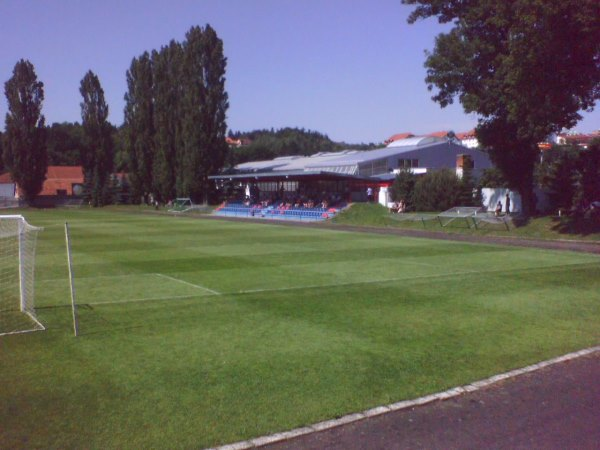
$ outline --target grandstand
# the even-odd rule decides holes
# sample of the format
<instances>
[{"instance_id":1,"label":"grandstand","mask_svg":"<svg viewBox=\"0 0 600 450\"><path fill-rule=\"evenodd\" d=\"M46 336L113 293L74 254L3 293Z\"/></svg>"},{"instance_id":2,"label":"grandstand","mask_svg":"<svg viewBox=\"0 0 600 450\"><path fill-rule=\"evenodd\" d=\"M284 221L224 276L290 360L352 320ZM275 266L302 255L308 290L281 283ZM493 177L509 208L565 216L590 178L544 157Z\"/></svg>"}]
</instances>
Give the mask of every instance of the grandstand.
<instances>
[{"instance_id":1,"label":"grandstand","mask_svg":"<svg viewBox=\"0 0 600 450\"><path fill-rule=\"evenodd\" d=\"M228 202L215 209L214 214L222 216L271 219L276 220L315 221L322 221L333 217L339 212L341 208L332 207L328 208L323 207L283 206L277 206L273 205L265 206L258 204L251 205L240 202Z\"/></svg>"}]
</instances>

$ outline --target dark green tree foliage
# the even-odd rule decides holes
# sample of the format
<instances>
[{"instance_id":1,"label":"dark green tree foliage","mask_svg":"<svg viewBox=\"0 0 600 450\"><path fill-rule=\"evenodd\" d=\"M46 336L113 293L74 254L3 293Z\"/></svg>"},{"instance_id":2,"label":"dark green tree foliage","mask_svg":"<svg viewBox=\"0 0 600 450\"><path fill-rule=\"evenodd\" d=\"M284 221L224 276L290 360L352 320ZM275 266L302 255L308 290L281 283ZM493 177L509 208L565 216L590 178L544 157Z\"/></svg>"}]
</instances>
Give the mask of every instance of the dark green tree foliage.
<instances>
[{"instance_id":1,"label":"dark green tree foliage","mask_svg":"<svg viewBox=\"0 0 600 450\"><path fill-rule=\"evenodd\" d=\"M128 91L125 95L124 125L126 132L126 138L125 142L131 187L131 193L133 200L137 202L154 191L153 169L154 165L154 114L153 75L152 62L149 54L146 52L138 58L134 58L129 69L126 74Z\"/></svg>"},{"instance_id":2,"label":"dark green tree foliage","mask_svg":"<svg viewBox=\"0 0 600 450\"><path fill-rule=\"evenodd\" d=\"M477 187L471 168L464 168L462 176L460 179L460 187L459 194L456 206L482 206L482 200L481 191Z\"/></svg>"},{"instance_id":3,"label":"dark green tree foliage","mask_svg":"<svg viewBox=\"0 0 600 450\"><path fill-rule=\"evenodd\" d=\"M126 127L123 125L117 128L113 126L112 130L112 134L114 145L114 168L115 172L122 172L129 173L129 155L127 152L127 148L126 144L127 140L127 132Z\"/></svg>"},{"instance_id":4,"label":"dark green tree foliage","mask_svg":"<svg viewBox=\"0 0 600 450\"><path fill-rule=\"evenodd\" d=\"M171 40L169 46L161 48L160 52L152 51L152 59L154 74L154 128L155 132L154 141L155 154L153 167L154 191L158 198L165 202L176 197L176 181L178 169L178 159L177 155L183 152L181 141L181 100L183 89L181 82L181 71L183 52L181 44Z\"/></svg>"},{"instance_id":5,"label":"dark green tree foliage","mask_svg":"<svg viewBox=\"0 0 600 450\"><path fill-rule=\"evenodd\" d=\"M575 185L581 149L575 147L563 146L552 148L544 153L544 159L538 168L538 178L541 185L547 190L549 199L552 209L561 208L570 208L573 202L573 198L575 194Z\"/></svg>"},{"instance_id":6,"label":"dark green tree foliage","mask_svg":"<svg viewBox=\"0 0 600 450\"><path fill-rule=\"evenodd\" d=\"M209 24L204 27L193 27L188 31L183 47L183 58L181 83L183 87L181 106L183 155L178 160L177 194L189 196L197 201L207 199L209 187L208 176L223 167L227 154L228 148L225 141L226 125L226 113L228 106L228 96L225 90L225 77L226 59L223 54L223 44Z\"/></svg>"},{"instance_id":7,"label":"dark green tree foliage","mask_svg":"<svg viewBox=\"0 0 600 450\"><path fill-rule=\"evenodd\" d=\"M112 135L112 127L107 120L109 111L104 98L104 93L98 78L92 71L88 71L81 82L80 91L83 98L81 105L82 124L85 135L85 145L81 156L87 193L92 206L100 206L108 204L112 201L111 182L111 175L113 168L113 153L114 147Z\"/></svg>"},{"instance_id":8,"label":"dark green tree foliage","mask_svg":"<svg viewBox=\"0 0 600 450\"><path fill-rule=\"evenodd\" d=\"M47 137L47 142L48 164L60 166L76 166L81 165L80 158L84 144L84 134L82 126L77 123L65 123L54 123L46 129Z\"/></svg>"},{"instance_id":9,"label":"dark green tree foliage","mask_svg":"<svg viewBox=\"0 0 600 450\"><path fill-rule=\"evenodd\" d=\"M391 187L392 200L397 202L404 201L407 210L412 210L414 207L414 188L418 177L409 170L401 170L396 177Z\"/></svg>"},{"instance_id":10,"label":"dark green tree foliage","mask_svg":"<svg viewBox=\"0 0 600 450\"><path fill-rule=\"evenodd\" d=\"M3 141L4 139L3 134L4 133L0 132L0 174L4 173L3 151Z\"/></svg>"},{"instance_id":11,"label":"dark green tree foliage","mask_svg":"<svg viewBox=\"0 0 600 450\"><path fill-rule=\"evenodd\" d=\"M421 18L437 17L440 23L453 23L453 29L437 36L434 50L426 60L428 88L438 88L433 99L443 107L458 98L467 113L475 112L480 116L476 130L479 141L488 149L493 162L502 171L510 186L521 194L525 214L533 209L533 173L538 154L537 144L550 134L574 126L581 118L579 110L591 110L600 95L600 20L600 3L596 0L472 0L468 1L448 0L403 0L403 4L418 5L409 18L410 24Z\"/></svg>"},{"instance_id":12,"label":"dark green tree foliage","mask_svg":"<svg viewBox=\"0 0 600 450\"><path fill-rule=\"evenodd\" d=\"M484 169L482 175L479 179L478 186L480 188L508 188L508 183L500 170L494 167L490 168Z\"/></svg>"},{"instance_id":13,"label":"dark green tree foliage","mask_svg":"<svg viewBox=\"0 0 600 450\"><path fill-rule=\"evenodd\" d=\"M581 151L578 163L578 170L576 176L575 190L573 202L573 207L577 209L586 208L590 203L600 201L600 139L595 139L589 146L587 150ZM600 214L596 217L600 218Z\"/></svg>"},{"instance_id":14,"label":"dark green tree foliage","mask_svg":"<svg viewBox=\"0 0 600 450\"><path fill-rule=\"evenodd\" d=\"M5 120L5 132L3 150L3 160L13 179L19 186L26 202L31 202L41 191L47 170L47 160L46 137L44 122L44 117L41 113L42 104L44 99L43 83L38 80L33 66L29 61L21 60L14 66L13 75L5 84L5 93L8 103L8 110Z\"/></svg>"},{"instance_id":15,"label":"dark green tree foliage","mask_svg":"<svg viewBox=\"0 0 600 450\"><path fill-rule=\"evenodd\" d=\"M556 146L544 153L544 161L539 165L537 175L539 183L548 193L552 209L560 209L583 213L591 202L598 201L600 197L600 140L594 140L586 150L576 146Z\"/></svg>"},{"instance_id":16,"label":"dark green tree foliage","mask_svg":"<svg viewBox=\"0 0 600 450\"><path fill-rule=\"evenodd\" d=\"M438 171L432 172L418 178L414 188L413 195L414 208L418 211L443 211L459 205L459 201L461 192L461 182L453 170L447 169L443 169Z\"/></svg>"}]
</instances>

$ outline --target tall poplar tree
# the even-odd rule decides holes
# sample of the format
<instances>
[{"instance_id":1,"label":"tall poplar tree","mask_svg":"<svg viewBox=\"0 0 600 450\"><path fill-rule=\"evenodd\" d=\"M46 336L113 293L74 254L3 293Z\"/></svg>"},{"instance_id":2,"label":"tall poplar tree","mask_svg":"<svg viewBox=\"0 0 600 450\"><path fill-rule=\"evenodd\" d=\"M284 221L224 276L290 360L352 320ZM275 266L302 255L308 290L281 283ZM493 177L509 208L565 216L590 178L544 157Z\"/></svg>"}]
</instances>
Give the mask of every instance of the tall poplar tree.
<instances>
[{"instance_id":1,"label":"tall poplar tree","mask_svg":"<svg viewBox=\"0 0 600 450\"><path fill-rule=\"evenodd\" d=\"M525 214L534 208L533 183L533 170L539 154L537 144L549 135L574 126L581 118L579 111L592 109L600 96L600 3L596 0L402 0L404 4L417 5L409 19L410 24L421 18L436 17L440 23L453 23L450 31L437 36L434 50L427 56L426 64L428 89L438 88L433 99L443 107L458 98L466 112L478 114L477 136L481 144L488 149L492 160L501 171L511 187L520 193Z\"/></svg>"},{"instance_id":2,"label":"tall poplar tree","mask_svg":"<svg viewBox=\"0 0 600 450\"><path fill-rule=\"evenodd\" d=\"M85 145L81 156L87 193L93 206L102 206L111 202L111 191L110 178L113 168L113 155L114 145L111 132L111 126L107 120L109 109L104 98L104 93L97 76L90 69L81 81L80 90L83 100L81 104L82 125L85 133Z\"/></svg>"},{"instance_id":3,"label":"tall poplar tree","mask_svg":"<svg viewBox=\"0 0 600 450\"><path fill-rule=\"evenodd\" d=\"M3 160L13 179L17 183L26 202L31 202L41 191L47 170L47 160L46 137L44 122L44 117L41 113L42 104L44 99L43 83L38 80L33 66L29 61L21 59L15 66L13 70L13 75L5 84L5 93L8 103L8 110L5 120L5 131L3 151Z\"/></svg>"},{"instance_id":4,"label":"tall poplar tree","mask_svg":"<svg viewBox=\"0 0 600 450\"><path fill-rule=\"evenodd\" d=\"M183 87L182 110L182 130L183 156L180 160L179 174L177 189L179 195L187 195L197 200L207 200L209 189L208 176L223 166L227 155L228 148L225 142L226 124L226 113L228 106L228 96L225 90L225 79L226 59L223 54L223 42L218 37L214 29L207 25L203 27L193 27L188 31L183 47L183 64L182 83Z\"/></svg>"},{"instance_id":5,"label":"tall poplar tree","mask_svg":"<svg viewBox=\"0 0 600 450\"><path fill-rule=\"evenodd\" d=\"M153 174L155 191L161 200L166 201L173 199L176 195L176 182L178 170L177 156L181 151L181 97L183 89L181 81L182 46L178 43L172 40L169 45L161 48L161 51L152 51L152 60L154 72L154 127L155 131L154 140L155 154L153 168Z\"/></svg>"},{"instance_id":6,"label":"tall poplar tree","mask_svg":"<svg viewBox=\"0 0 600 450\"><path fill-rule=\"evenodd\" d=\"M152 62L149 54L146 52L138 58L134 58L129 69L126 74L127 79L128 91L125 95L124 125L125 125L126 140L125 144L128 157L129 178L131 185L131 194L135 202L141 199L147 200L147 195L154 192L153 166L154 162L154 108L153 85L153 73Z\"/></svg>"}]
</instances>

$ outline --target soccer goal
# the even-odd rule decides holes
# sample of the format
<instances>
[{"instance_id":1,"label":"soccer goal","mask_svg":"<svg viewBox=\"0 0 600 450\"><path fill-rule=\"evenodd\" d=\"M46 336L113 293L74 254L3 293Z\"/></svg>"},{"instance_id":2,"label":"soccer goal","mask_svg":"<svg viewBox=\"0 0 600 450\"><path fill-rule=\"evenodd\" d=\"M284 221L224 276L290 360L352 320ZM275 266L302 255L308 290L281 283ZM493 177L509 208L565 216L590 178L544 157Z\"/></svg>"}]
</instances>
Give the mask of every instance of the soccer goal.
<instances>
[{"instance_id":1,"label":"soccer goal","mask_svg":"<svg viewBox=\"0 0 600 450\"><path fill-rule=\"evenodd\" d=\"M173 212L184 212L193 208L194 204L190 198L176 198L173 202L172 208L168 211Z\"/></svg>"},{"instance_id":2,"label":"soccer goal","mask_svg":"<svg viewBox=\"0 0 600 450\"><path fill-rule=\"evenodd\" d=\"M34 266L37 235L41 228L29 225L21 215L0 215L0 335L12 334L45 329L36 316L34 304Z\"/></svg>"}]
</instances>

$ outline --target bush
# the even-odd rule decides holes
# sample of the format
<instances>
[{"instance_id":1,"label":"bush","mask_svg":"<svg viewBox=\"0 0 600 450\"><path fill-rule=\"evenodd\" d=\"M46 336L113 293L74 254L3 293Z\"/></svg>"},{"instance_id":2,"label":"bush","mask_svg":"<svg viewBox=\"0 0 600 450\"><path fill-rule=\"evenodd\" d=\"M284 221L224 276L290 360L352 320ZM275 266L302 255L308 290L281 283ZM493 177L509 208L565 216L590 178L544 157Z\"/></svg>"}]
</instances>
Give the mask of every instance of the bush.
<instances>
[{"instance_id":1,"label":"bush","mask_svg":"<svg viewBox=\"0 0 600 450\"><path fill-rule=\"evenodd\" d=\"M446 210L458 205L463 189L461 181L451 169L443 169L435 172L428 173L417 180L413 192L413 200L415 209L419 211L441 211Z\"/></svg>"}]
</instances>

